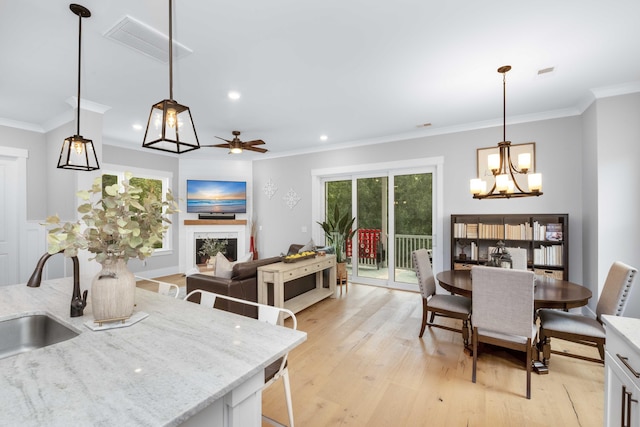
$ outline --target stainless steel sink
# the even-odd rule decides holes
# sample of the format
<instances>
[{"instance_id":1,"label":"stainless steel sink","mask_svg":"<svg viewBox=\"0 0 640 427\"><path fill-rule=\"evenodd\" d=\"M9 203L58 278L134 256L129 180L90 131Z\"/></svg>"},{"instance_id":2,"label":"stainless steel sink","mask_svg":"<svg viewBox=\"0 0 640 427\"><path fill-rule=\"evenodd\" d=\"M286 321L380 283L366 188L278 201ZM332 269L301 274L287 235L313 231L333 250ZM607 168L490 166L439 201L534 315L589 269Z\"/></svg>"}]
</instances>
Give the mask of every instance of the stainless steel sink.
<instances>
[{"instance_id":1,"label":"stainless steel sink","mask_svg":"<svg viewBox=\"0 0 640 427\"><path fill-rule=\"evenodd\" d=\"M17 354L44 347L54 344L76 337L78 333L50 317L46 315L30 315L3 321L0 321L0 359L12 356Z\"/></svg>"}]
</instances>

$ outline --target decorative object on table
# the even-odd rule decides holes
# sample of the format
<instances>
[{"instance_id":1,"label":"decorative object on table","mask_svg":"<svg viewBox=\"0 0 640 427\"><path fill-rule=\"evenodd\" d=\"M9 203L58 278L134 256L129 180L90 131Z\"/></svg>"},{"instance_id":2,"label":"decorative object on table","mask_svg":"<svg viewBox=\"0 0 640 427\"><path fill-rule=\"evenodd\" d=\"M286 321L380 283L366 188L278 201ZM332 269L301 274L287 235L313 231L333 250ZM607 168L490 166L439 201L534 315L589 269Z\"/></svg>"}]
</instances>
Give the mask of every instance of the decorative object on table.
<instances>
[{"instance_id":1,"label":"decorative object on table","mask_svg":"<svg viewBox=\"0 0 640 427\"><path fill-rule=\"evenodd\" d=\"M149 148L179 154L198 149L200 146L189 108L176 102L173 93L173 50L172 27L172 0L169 0L169 71L169 98L154 104L151 108L142 147Z\"/></svg>"},{"instance_id":2,"label":"decorative object on table","mask_svg":"<svg viewBox=\"0 0 640 427\"><path fill-rule=\"evenodd\" d=\"M228 240L224 239L210 238L205 238L202 242L197 254L204 257L208 260L206 262L208 266L215 268L215 263L216 255L220 252L224 252L228 244Z\"/></svg>"},{"instance_id":3,"label":"decorative object on table","mask_svg":"<svg viewBox=\"0 0 640 427\"><path fill-rule=\"evenodd\" d=\"M470 191L475 199L488 199L538 196L542 195L542 178L540 173L534 173L535 149L535 144L531 143L512 146L510 141L506 141L506 73L512 69L510 65L500 67L497 71L503 75L503 141L498 143L498 148L478 149L477 153L478 165L478 178L470 179ZM518 177L526 175L528 179L528 191L526 191L524 183L518 181ZM512 149L515 156L517 153L517 162L512 161ZM488 183L493 186L488 189Z\"/></svg>"},{"instance_id":4,"label":"decorative object on table","mask_svg":"<svg viewBox=\"0 0 640 427\"><path fill-rule=\"evenodd\" d=\"M76 4L70 4L70 10L79 17L78 56L78 86L77 105L76 134L65 139L62 146L58 163L57 168L66 169L88 171L96 170L100 168L94 145L92 140L83 138L80 134L80 106L81 98L80 94L81 90L81 58L82 22L82 18L90 18L91 12L83 6Z\"/></svg>"},{"instance_id":5,"label":"decorative object on table","mask_svg":"<svg viewBox=\"0 0 640 427\"><path fill-rule=\"evenodd\" d=\"M135 291L135 278L126 265L129 258L137 258L143 260L152 254L157 244L161 244L167 228L165 222L170 223L168 216L179 211L170 189L162 201L151 191L142 196L143 190L129 183L133 174L126 172L124 181L102 188L102 176L95 179L90 190L76 193L85 202L77 208L82 215L81 220L61 224L57 215L48 217L44 225L54 226L48 233L48 253L52 254L63 250L66 257L77 256L78 250L87 250L94 255L94 259L102 265L102 269L95 277L92 283L91 298L94 320L102 322L129 318L133 312Z\"/></svg>"},{"instance_id":6,"label":"decorative object on table","mask_svg":"<svg viewBox=\"0 0 640 427\"><path fill-rule=\"evenodd\" d=\"M337 203L333 211L333 216L328 215L325 221L321 222L317 222L322 228L325 234L327 241L334 249L336 257L336 266L338 278L346 272L346 250L345 246L347 241L352 239L358 228L352 228L355 221L355 217L350 217L350 212L340 213Z\"/></svg>"},{"instance_id":7,"label":"decorative object on table","mask_svg":"<svg viewBox=\"0 0 640 427\"><path fill-rule=\"evenodd\" d=\"M459 240L457 243L460 248L460 252L461 251L458 256L458 259L461 260L466 260L467 258L467 256L464 250L465 250L466 247L469 246L470 242L466 240Z\"/></svg>"},{"instance_id":8,"label":"decorative object on table","mask_svg":"<svg viewBox=\"0 0 640 427\"><path fill-rule=\"evenodd\" d=\"M511 256L505 246L505 242L499 240L496 244L496 248L490 253L490 257L489 261L488 266L496 267L512 269L513 265Z\"/></svg>"},{"instance_id":9,"label":"decorative object on table","mask_svg":"<svg viewBox=\"0 0 640 427\"><path fill-rule=\"evenodd\" d=\"M317 252L313 251L303 251L305 252L301 252L285 256L282 261L286 263L291 263L301 261L305 259L314 258L315 258Z\"/></svg>"},{"instance_id":10,"label":"decorative object on table","mask_svg":"<svg viewBox=\"0 0 640 427\"><path fill-rule=\"evenodd\" d=\"M292 210L302 198L297 194L293 188L290 188L288 192L283 197L283 199L288 207Z\"/></svg>"}]
</instances>

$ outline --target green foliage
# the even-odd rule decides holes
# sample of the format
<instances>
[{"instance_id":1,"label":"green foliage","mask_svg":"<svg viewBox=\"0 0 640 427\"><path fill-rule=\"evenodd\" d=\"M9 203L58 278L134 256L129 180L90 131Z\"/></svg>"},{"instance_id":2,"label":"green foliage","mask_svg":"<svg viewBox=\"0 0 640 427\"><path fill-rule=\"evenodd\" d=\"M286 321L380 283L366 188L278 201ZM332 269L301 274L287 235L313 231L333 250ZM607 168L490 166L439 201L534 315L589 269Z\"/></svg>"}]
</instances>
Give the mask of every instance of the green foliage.
<instances>
[{"instance_id":1,"label":"green foliage","mask_svg":"<svg viewBox=\"0 0 640 427\"><path fill-rule=\"evenodd\" d=\"M318 222L325 234L327 241L334 247L336 255L336 261L340 263L346 261L345 252L345 241L352 239L357 229L352 229L356 217L351 217L350 212L346 212L342 215L337 204L333 208L333 215L327 215L325 222Z\"/></svg>"},{"instance_id":2,"label":"green foliage","mask_svg":"<svg viewBox=\"0 0 640 427\"><path fill-rule=\"evenodd\" d=\"M198 252L198 255L205 256L213 257L219 252L223 252L226 248L228 241L226 240L211 238L207 238L202 241L202 244Z\"/></svg>"},{"instance_id":3,"label":"green foliage","mask_svg":"<svg viewBox=\"0 0 640 427\"><path fill-rule=\"evenodd\" d=\"M395 233L410 235L432 235L432 173L420 173L418 174L396 175L394 179L395 221ZM387 218L382 215L386 208L387 196L388 177L373 177L375 178L357 178L357 221L360 229L387 229ZM332 208L337 205L343 211L351 211L352 189L352 181L347 179L342 181L332 181L326 183L326 205ZM330 214L329 208L326 215Z\"/></svg>"},{"instance_id":4,"label":"green foliage","mask_svg":"<svg viewBox=\"0 0 640 427\"><path fill-rule=\"evenodd\" d=\"M162 238L168 227L165 223L171 223L167 216L179 211L171 191L167 192L165 201L160 200L152 191L141 197L143 190L131 184L131 173L126 173L124 182L103 186L102 177L96 178L90 190L80 191L76 195L86 202L78 206L78 212L82 214L81 220L61 224L58 215L48 217L44 225L53 226L48 233L48 253L53 254L63 250L66 257L76 256L79 249L85 249L94 254L97 262L101 263L110 258L120 258L126 262L130 258L145 259L152 254L156 245L162 242ZM98 200L91 202L96 196L101 196Z\"/></svg>"}]
</instances>

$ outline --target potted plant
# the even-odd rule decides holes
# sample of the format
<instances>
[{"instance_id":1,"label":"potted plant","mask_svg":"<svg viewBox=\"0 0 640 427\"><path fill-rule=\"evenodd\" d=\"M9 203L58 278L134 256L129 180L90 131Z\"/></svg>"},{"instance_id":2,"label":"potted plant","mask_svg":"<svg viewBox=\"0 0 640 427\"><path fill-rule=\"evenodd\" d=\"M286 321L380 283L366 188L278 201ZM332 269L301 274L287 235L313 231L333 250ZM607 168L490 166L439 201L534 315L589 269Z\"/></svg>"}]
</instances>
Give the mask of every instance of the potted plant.
<instances>
[{"instance_id":1,"label":"potted plant","mask_svg":"<svg viewBox=\"0 0 640 427\"><path fill-rule=\"evenodd\" d=\"M91 296L93 314L96 321L123 319L130 317L133 311L135 290L135 276L127 269L127 261L131 258L145 259L151 255L160 243L170 221L167 216L179 211L170 190L167 194L164 201L152 193L147 194L142 200L140 196L143 190L129 183L132 173L126 173L124 181L102 188L102 176L95 179L90 190L80 191L76 195L86 202L78 206L78 212L82 214L81 219L74 222L61 223L57 215L48 217L44 225L53 226L48 232L48 253L53 254L63 251L66 257L77 256L78 250L88 250L101 265L102 269L92 281Z\"/></svg>"},{"instance_id":2,"label":"potted plant","mask_svg":"<svg viewBox=\"0 0 640 427\"><path fill-rule=\"evenodd\" d=\"M205 238L203 240L199 250L198 251L198 255L205 257L208 264L212 264L214 262L216 254L219 252L224 252L228 243L227 239Z\"/></svg>"},{"instance_id":3,"label":"potted plant","mask_svg":"<svg viewBox=\"0 0 640 427\"><path fill-rule=\"evenodd\" d=\"M358 228L352 228L355 221L355 217L350 217L348 213L341 214L336 203L332 216L327 215L326 221L321 222L317 222L322 228L325 234L327 241L334 249L336 257L337 269L337 273L339 278L346 274L346 255L345 250L346 242L352 239Z\"/></svg>"}]
</instances>

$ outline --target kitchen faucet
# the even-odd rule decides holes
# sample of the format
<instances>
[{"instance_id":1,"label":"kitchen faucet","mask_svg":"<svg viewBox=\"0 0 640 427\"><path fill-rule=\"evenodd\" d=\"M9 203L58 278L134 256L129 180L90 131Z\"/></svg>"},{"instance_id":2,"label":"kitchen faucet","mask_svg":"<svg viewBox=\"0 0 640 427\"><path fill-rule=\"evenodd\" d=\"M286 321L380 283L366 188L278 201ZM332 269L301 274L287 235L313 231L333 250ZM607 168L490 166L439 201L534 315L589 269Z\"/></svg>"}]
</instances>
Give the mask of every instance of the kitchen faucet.
<instances>
[{"instance_id":1,"label":"kitchen faucet","mask_svg":"<svg viewBox=\"0 0 640 427\"><path fill-rule=\"evenodd\" d=\"M70 317L79 317L83 315L83 310L87 303L87 290L81 295L80 285L79 262L77 256L72 256L71 258L73 262L73 272L74 284L70 310ZM39 287L41 283L41 278L43 269L46 262L51 256L56 254L45 253L38 262L35 269L27 283L27 286L32 287ZM62 253L63 251L57 252Z\"/></svg>"}]
</instances>

